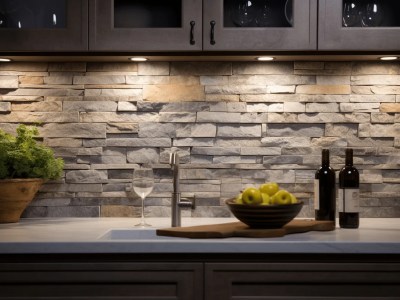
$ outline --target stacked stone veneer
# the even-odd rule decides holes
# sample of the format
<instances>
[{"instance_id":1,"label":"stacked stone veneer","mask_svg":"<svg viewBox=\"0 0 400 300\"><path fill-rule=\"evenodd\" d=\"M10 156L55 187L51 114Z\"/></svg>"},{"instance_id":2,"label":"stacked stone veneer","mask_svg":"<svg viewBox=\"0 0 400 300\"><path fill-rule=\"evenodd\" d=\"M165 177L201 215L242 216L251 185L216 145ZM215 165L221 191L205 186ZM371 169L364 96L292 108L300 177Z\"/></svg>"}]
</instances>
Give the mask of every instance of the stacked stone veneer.
<instances>
[{"instance_id":1,"label":"stacked stone veneer","mask_svg":"<svg viewBox=\"0 0 400 300\"><path fill-rule=\"evenodd\" d=\"M321 149L330 148L332 166L337 170L343 165L345 148L352 147L355 153L354 161L361 174L361 212L363 217L400 217L400 63L373 62L285 62L263 63L241 62L164 62L134 63L4 63L0 64L0 127L12 133L19 123L39 124L41 137L46 144L54 148L57 155L65 159L65 176L59 181L46 183L25 213L24 217L57 217L138 216L140 201L129 189L133 170L142 164L151 164L155 168L156 182L154 190L146 204L146 215L151 216L169 216L172 184L168 158L171 150L179 149L183 166L181 174L182 191L188 196L195 194L198 200L196 211L185 211L186 216L230 216L222 200L234 195L242 188L268 181L277 181L282 187L294 192L306 204L301 215L312 215L313 181L315 169L319 166Z\"/></svg>"}]
</instances>

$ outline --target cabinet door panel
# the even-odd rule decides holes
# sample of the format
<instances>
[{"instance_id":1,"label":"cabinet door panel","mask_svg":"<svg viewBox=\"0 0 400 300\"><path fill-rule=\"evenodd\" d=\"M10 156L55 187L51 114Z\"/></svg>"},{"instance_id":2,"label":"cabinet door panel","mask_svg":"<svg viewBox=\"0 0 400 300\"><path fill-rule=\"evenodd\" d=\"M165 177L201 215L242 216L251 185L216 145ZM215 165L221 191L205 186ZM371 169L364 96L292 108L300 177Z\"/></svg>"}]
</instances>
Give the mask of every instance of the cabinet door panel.
<instances>
[{"instance_id":1,"label":"cabinet door panel","mask_svg":"<svg viewBox=\"0 0 400 300\"><path fill-rule=\"evenodd\" d=\"M88 0L70 0L60 1L60 6L55 8L59 9L59 13L55 13L46 9L46 6L53 4L43 0L37 0L31 3L24 3L23 1L15 2L8 0L3 0L0 3L0 12L4 18L3 26L0 26L0 51L13 51L17 52L22 51L86 51L88 47Z\"/></svg>"},{"instance_id":2,"label":"cabinet door panel","mask_svg":"<svg viewBox=\"0 0 400 300\"><path fill-rule=\"evenodd\" d=\"M179 299L184 300L188 299L199 300L203 299L203 264L189 263L79 263L70 263L66 264L58 263L28 263L23 265L4 264L0 266L0 299L111 299Z\"/></svg>"},{"instance_id":3,"label":"cabinet door panel","mask_svg":"<svg viewBox=\"0 0 400 300\"><path fill-rule=\"evenodd\" d=\"M211 51L226 50L244 51L283 50L316 50L317 20L317 0L292 0L292 21L285 25L279 20L274 19L277 25L264 25L262 26L255 21L247 26L242 26L233 20L233 26L230 19L235 18L235 13L231 10L233 6L229 6L229 0L204 0L203 33L204 36L203 49ZM281 4L279 13L283 15L286 0L279 0ZM212 33L211 22L215 21L214 32ZM214 35L215 40L215 44L211 42L211 35ZM259 7L252 12L258 13Z\"/></svg>"},{"instance_id":4,"label":"cabinet door panel","mask_svg":"<svg viewBox=\"0 0 400 300\"><path fill-rule=\"evenodd\" d=\"M400 264L375 264L337 263L333 264L317 263L298 263L294 264L286 263L210 263L205 265L205 274L206 282L205 295L207 300L246 299L325 299L333 300L356 299L394 299L393 297L400 295Z\"/></svg>"},{"instance_id":5,"label":"cabinet door panel","mask_svg":"<svg viewBox=\"0 0 400 300\"><path fill-rule=\"evenodd\" d=\"M103 51L193 51L202 49L201 32L201 24L202 4L201 0L179 0L175 1L161 0L134 1L112 0L90 0L90 26L90 37L89 46L90 50ZM191 32L193 42L191 43Z\"/></svg>"},{"instance_id":6,"label":"cabinet door panel","mask_svg":"<svg viewBox=\"0 0 400 300\"><path fill-rule=\"evenodd\" d=\"M345 13L346 9L342 0L320 0L319 4L318 45L318 50L357 50L361 51L365 50L374 51L397 51L400 47L400 20L398 15L391 16L391 14L398 14L400 10L400 2L388 0L374 1L377 3L381 3L384 10L383 18L379 25L366 27L363 23L363 19L367 13L366 3L361 2L361 8L353 13L349 12ZM344 16L352 19L349 25Z\"/></svg>"}]
</instances>

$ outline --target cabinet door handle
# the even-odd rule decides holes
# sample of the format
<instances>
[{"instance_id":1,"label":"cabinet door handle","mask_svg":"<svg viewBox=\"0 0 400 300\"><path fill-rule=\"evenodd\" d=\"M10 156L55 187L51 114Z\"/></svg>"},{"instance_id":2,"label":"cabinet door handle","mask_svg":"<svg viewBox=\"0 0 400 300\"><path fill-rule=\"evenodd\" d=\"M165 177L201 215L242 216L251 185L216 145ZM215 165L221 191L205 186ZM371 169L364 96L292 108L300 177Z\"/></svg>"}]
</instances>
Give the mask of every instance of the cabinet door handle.
<instances>
[{"instance_id":1,"label":"cabinet door handle","mask_svg":"<svg viewBox=\"0 0 400 300\"><path fill-rule=\"evenodd\" d=\"M210 44L213 45L216 43L215 40L215 35L214 30L216 22L213 19L210 23L211 27L210 38Z\"/></svg>"},{"instance_id":2,"label":"cabinet door handle","mask_svg":"<svg viewBox=\"0 0 400 300\"><path fill-rule=\"evenodd\" d=\"M191 28L190 26L191 29L190 30L190 44L193 45L195 44L194 33L195 21L191 21L190 24Z\"/></svg>"}]
</instances>

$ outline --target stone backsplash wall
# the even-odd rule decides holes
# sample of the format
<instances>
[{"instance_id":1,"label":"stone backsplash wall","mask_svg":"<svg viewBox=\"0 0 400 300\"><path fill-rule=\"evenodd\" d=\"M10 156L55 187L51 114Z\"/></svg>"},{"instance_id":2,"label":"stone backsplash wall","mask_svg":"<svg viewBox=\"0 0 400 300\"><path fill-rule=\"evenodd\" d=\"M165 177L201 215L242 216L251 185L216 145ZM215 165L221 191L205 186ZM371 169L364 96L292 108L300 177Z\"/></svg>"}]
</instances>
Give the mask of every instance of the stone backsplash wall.
<instances>
[{"instance_id":1,"label":"stone backsplash wall","mask_svg":"<svg viewBox=\"0 0 400 300\"><path fill-rule=\"evenodd\" d=\"M222 200L234 195L242 188L268 181L275 181L305 202L302 216L313 216L313 179L315 171L319 165L321 148L330 148L332 166L337 170L343 166L345 147L354 147L355 156L354 160L361 173L361 217L400 217L400 64L377 62L280 62L264 63L242 62L159 62L137 63L4 63L0 64L0 128L13 133L19 123L38 124L43 142L54 148L57 155L66 159L65 175L61 180L45 184L36 198L25 212L23 217L114 217L139 215L140 199L129 190L133 170L142 164L152 164L156 175L156 185L146 204L146 216L169 216L172 182L168 159L171 150L180 150L182 165L181 177L184 196L196 195L198 207L193 211L185 211L183 215L197 217L230 216Z\"/></svg>"}]
</instances>

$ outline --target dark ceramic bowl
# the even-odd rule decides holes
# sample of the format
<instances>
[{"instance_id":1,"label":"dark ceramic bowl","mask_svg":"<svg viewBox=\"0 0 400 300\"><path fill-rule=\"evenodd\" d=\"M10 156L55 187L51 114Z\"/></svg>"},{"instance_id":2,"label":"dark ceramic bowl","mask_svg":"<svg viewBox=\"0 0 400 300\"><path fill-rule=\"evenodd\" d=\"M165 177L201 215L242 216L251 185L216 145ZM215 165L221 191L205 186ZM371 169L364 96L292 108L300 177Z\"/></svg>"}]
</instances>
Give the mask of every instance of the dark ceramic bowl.
<instances>
[{"instance_id":1,"label":"dark ceramic bowl","mask_svg":"<svg viewBox=\"0 0 400 300\"><path fill-rule=\"evenodd\" d=\"M236 204L234 199L229 199L225 201L225 202L235 217L250 227L255 228L266 228L264 229L280 228L289 222L297 216L303 206L303 202L299 202L294 204L280 205L256 205Z\"/></svg>"}]
</instances>

